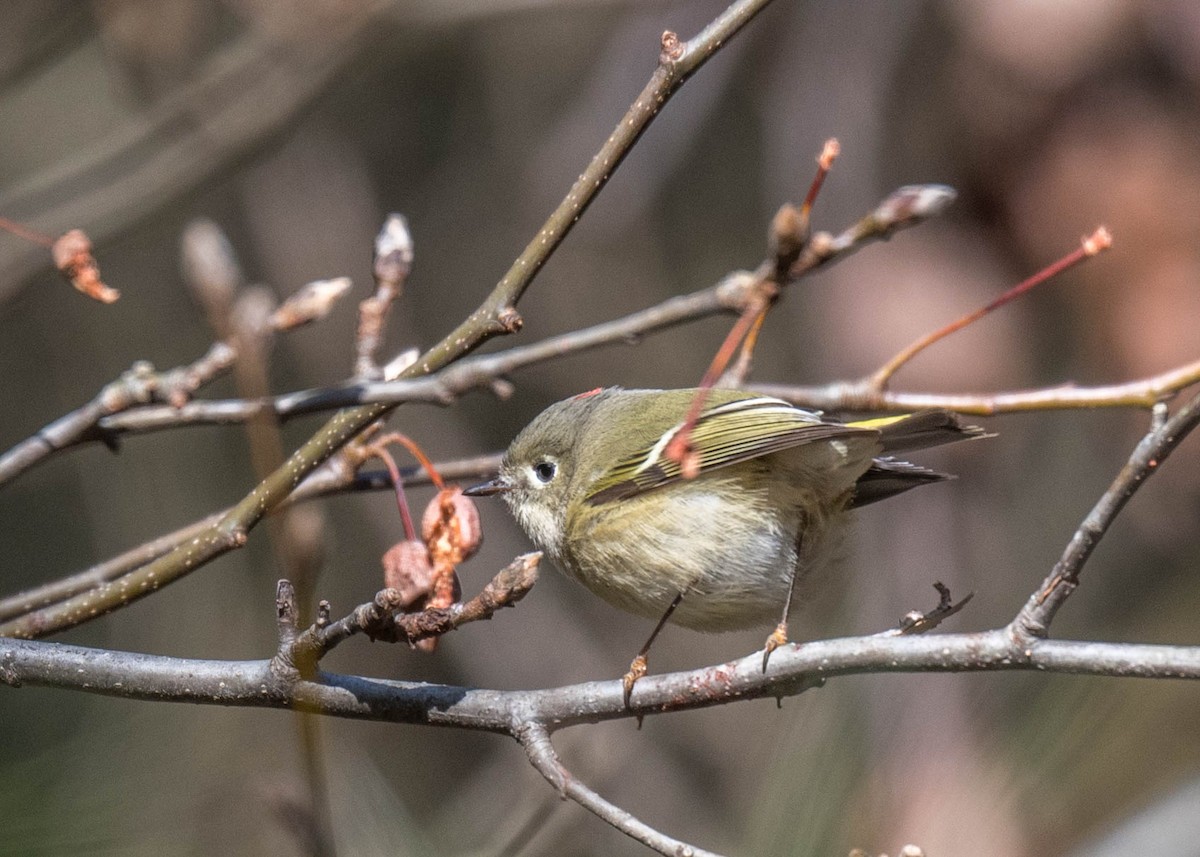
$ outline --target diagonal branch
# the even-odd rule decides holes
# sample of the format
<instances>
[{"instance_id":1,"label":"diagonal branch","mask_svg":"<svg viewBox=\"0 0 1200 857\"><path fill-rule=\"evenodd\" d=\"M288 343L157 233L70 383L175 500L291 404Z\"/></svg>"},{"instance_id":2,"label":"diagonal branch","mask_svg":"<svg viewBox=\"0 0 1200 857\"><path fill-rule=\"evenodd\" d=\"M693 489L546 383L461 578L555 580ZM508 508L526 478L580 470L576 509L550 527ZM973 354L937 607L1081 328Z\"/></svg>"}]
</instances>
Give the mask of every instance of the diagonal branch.
<instances>
[{"instance_id":1,"label":"diagonal branch","mask_svg":"<svg viewBox=\"0 0 1200 857\"><path fill-rule=\"evenodd\" d=\"M868 383L873 388L883 391L898 370L913 359L918 354L942 339L969 326L994 311L1015 300L1061 273L1109 248L1113 240L1106 227L1101 226L1090 236L1084 238L1079 248L1008 290L987 304L924 336L911 343L890 359L870 377Z\"/></svg>"},{"instance_id":2,"label":"diagonal branch","mask_svg":"<svg viewBox=\"0 0 1200 857\"><path fill-rule=\"evenodd\" d=\"M215 513L74 574L0 599L0 636L39 637L61 629L69 617L54 606L70 597L109 586L121 586L121 578L196 537L220 520L229 510ZM344 492L393 489L393 485L387 474L376 471L357 474L338 457L308 476L279 509L287 508L293 503L325 497ZM494 473L500 461L499 453L440 463L437 470L448 480L488 477ZM426 484L431 480L424 468L412 467L400 470L405 484Z\"/></svg>"},{"instance_id":3,"label":"diagonal branch","mask_svg":"<svg viewBox=\"0 0 1200 857\"><path fill-rule=\"evenodd\" d=\"M561 762L551 742L549 732L545 726L535 722L519 725L515 730L515 735L524 748L531 764L564 798L569 798L633 839L668 857L691 854L695 857L721 857L713 853L669 837L641 821L627 811L609 802L572 775Z\"/></svg>"},{"instance_id":4,"label":"diagonal branch","mask_svg":"<svg viewBox=\"0 0 1200 857\"><path fill-rule=\"evenodd\" d=\"M1015 638L1022 640L1046 636L1054 616L1077 586L1080 572L1096 546L1130 498L1161 465L1182 440L1200 423L1200 394L1190 400L1171 417L1152 428L1134 450L1126 464L1077 529L1062 555L1038 591L1034 593L1009 626Z\"/></svg>"},{"instance_id":5,"label":"diagonal branch","mask_svg":"<svg viewBox=\"0 0 1200 857\"><path fill-rule=\"evenodd\" d=\"M104 436L114 442L119 433L201 423L239 423L270 413L281 419L327 408L370 402L393 405L408 401L448 403L469 389L496 384L502 376L522 367L613 342L626 342L672 325L726 311L740 311L754 296L769 263L764 262L757 272L735 272L716 285L610 321L527 345L462 360L427 377L383 382L371 382L286 394L268 399L192 402L179 407L143 407L106 418L98 425ZM124 577L204 533L234 511L226 510L77 574L0 601L0 620L18 618L0 626L0 635L41 636L78 623L80 615L74 606L61 607L57 604L74 596L104 598L127 589ZM835 237L817 240L821 254L806 256L806 266L795 265L793 277L843 258L867 242L888 238L895 230L912 226L940 212L954 196L945 187L912 187L898 189L870 213ZM310 474L292 495L314 496L350 487L384 487L390 483L365 478L351 484L352 474L328 467ZM459 462L463 473L483 475L495 466L495 456Z\"/></svg>"}]
</instances>

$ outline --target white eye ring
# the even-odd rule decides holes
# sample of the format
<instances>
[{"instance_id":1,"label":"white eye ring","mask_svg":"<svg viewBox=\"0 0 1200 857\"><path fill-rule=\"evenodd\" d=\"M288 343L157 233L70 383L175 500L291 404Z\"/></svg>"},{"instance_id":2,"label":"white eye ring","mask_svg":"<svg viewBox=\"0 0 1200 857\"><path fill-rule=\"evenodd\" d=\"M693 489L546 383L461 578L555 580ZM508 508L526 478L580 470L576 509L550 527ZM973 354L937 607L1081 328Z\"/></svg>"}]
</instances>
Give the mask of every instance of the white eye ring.
<instances>
[{"instance_id":1,"label":"white eye ring","mask_svg":"<svg viewBox=\"0 0 1200 857\"><path fill-rule=\"evenodd\" d=\"M531 467L531 470L536 480L542 484L548 484L554 479L557 473L557 467L556 463L550 460L542 460Z\"/></svg>"}]
</instances>

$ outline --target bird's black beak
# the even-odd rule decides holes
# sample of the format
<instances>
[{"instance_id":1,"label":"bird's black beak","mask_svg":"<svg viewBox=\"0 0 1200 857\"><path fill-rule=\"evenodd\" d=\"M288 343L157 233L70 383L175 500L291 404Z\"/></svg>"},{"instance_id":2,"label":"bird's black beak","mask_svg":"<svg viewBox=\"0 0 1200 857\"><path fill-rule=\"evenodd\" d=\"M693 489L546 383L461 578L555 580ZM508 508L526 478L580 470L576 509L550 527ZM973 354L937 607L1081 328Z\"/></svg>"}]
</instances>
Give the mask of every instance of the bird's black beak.
<instances>
[{"instance_id":1,"label":"bird's black beak","mask_svg":"<svg viewBox=\"0 0 1200 857\"><path fill-rule=\"evenodd\" d=\"M511 484L504 476L500 476L492 480L464 489L463 494L469 496L489 496L506 493L513 488Z\"/></svg>"}]
</instances>

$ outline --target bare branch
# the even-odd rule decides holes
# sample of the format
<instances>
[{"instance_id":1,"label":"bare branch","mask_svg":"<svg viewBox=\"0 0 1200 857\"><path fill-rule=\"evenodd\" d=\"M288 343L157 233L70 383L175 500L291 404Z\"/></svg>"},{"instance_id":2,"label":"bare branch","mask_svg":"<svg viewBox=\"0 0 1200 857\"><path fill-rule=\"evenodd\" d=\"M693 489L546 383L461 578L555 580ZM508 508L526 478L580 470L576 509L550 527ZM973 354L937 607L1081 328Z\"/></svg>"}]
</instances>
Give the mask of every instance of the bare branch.
<instances>
[{"instance_id":1,"label":"bare branch","mask_svg":"<svg viewBox=\"0 0 1200 857\"><path fill-rule=\"evenodd\" d=\"M531 764L562 796L576 802L622 832L661 854L676 857L680 855L693 855L697 857L719 857L719 855L669 837L641 821L627 811L607 801L576 778L563 765L553 747L548 730L539 723L528 723L516 728L516 736L524 748Z\"/></svg>"},{"instance_id":2,"label":"bare branch","mask_svg":"<svg viewBox=\"0 0 1200 857\"><path fill-rule=\"evenodd\" d=\"M182 269L186 283L192 295L203 309L210 327L220 339L229 339L233 333L231 316L238 293L245 283L244 275L229 238L218 224L206 218L195 218L188 223L179 239Z\"/></svg>"},{"instance_id":3,"label":"bare branch","mask_svg":"<svg viewBox=\"0 0 1200 857\"><path fill-rule=\"evenodd\" d=\"M478 595L466 602L409 613L401 613L404 603L395 589L382 589L372 601L359 606L344 618L331 622L318 622L290 640L281 641L280 657L308 674L324 655L349 637L361 633L374 640L415 643L423 639L441 636L467 623L490 619L499 609L513 605L524 597L536 583L541 553L530 553L518 557L495 576ZM280 591L291 587L287 581L280 581Z\"/></svg>"},{"instance_id":4,"label":"bare branch","mask_svg":"<svg viewBox=\"0 0 1200 857\"><path fill-rule=\"evenodd\" d=\"M277 43L254 36L228 39L172 94L114 121L109 131L90 140L71 159L59 160L0 193L0 212L36 221L51 233L79 225L100 244L129 228L134 221L151 216L173 198L187 194L235 158L239 158L290 121L308 103L325 90L331 78L365 50L376 45L385 4L358 4L322 14L320 37L309 38L306 52L281 51ZM44 251L0 246L0 295L7 299L29 274L46 267Z\"/></svg>"},{"instance_id":5,"label":"bare branch","mask_svg":"<svg viewBox=\"0 0 1200 857\"><path fill-rule=\"evenodd\" d=\"M311 281L286 298L282 304L271 313L270 327L277 331L286 331L324 319L332 310L337 301L346 295L352 287L352 282L347 276Z\"/></svg>"},{"instance_id":6,"label":"bare branch","mask_svg":"<svg viewBox=\"0 0 1200 857\"><path fill-rule=\"evenodd\" d=\"M920 338L906 347L889 360L869 378L869 386L877 390L884 390L894 374L917 355L941 339L967 327L985 316L1027 293L1031 290L1061 273L1109 248L1113 242L1107 228L1099 227L1093 234L1082 239L1080 247L1005 292L984 306L965 315L939 329Z\"/></svg>"},{"instance_id":7,"label":"bare branch","mask_svg":"<svg viewBox=\"0 0 1200 857\"><path fill-rule=\"evenodd\" d=\"M401 295L410 273L414 255L412 239L404 216L393 212L388 217L375 240L373 273L376 281L376 292L360 303L354 375L356 379L372 379L381 377L382 373L375 361L375 355L381 343L383 328L392 305Z\"/></svg>"},{"instance_id":8,"label":"bare branch","mask_svg":"<svg viewBox=\"0 0 1200 857\"><path fill-rule=\"evenodd\" d=\"M227 343L217 342L203 355L191 364L160 373L148 362L138 362L118 379L104 387L92 401L56 420L0 456L0 485L10 481L53 453L90 439L101 438L111 445L115 437L96 433L96 428L103 418L135 406L156 401L169 402L168 409L173 410L197 389L227 371L236 358L236 351Z\"/></svg>"},{"instance_id":9,"label":"bare branch","mask_svg":"<svg viewBox=\"0 0 1200 857\"><path fill-rule=\"evenodd\" d=\"M1200 679L1200 646L1183 646L1069 641L1035 638L1023 645L1004 628L978 633L883 637L872 636L813 641L783 646L774 653L767 674L762 673L760 652L726 663L685 672L646 676L635 685L630 708L624 704L622 682L614 680L530 691L497 691L319 673L308 681L273 673L270 660L230 661L187 659L104 650L49 642L0 638L0 683L61 688L132 699L275 708L303 707L330 716L444 726L512 734L516 723L538 722L553 730L575 725L709 707L739 700L791 696L842 675L923 672L986 672L1014 670L1163 679Z\"/></svg>"},{"instance_id":10,"label":"bare branch","mask_svg":"<svg viewBox=\"0 0 1200 857\"><path fill-rule=\"evenodd\" d=\"M0 622L18 617L27 617L21 625L8 622L0 625L0 636L36 637L59 629L52 617L39 611L60 601L117 579L124 574L166 553L206 530L219 520L221 513L215 513L166 535L159 537L84 570L49 583L0 599Z\"/></svg>"},{"instance_id":11,"label":"bare branch","mask_svg":"<svg viewBox=\"0 0 1200 857\"><path fill-rule=\"evenodd\" d=\"M1127 502L1188 434L1200 423L1200 394L1189 401L1164 423L1154 426L1138 445L1123 468L1080 525L1060 558L1038 591L1033 594L1009 627L1016 638L1024 640L1033 637L1044 637L1054 616L1077 586L1080 572L1093 550Z\"/></svg>"},{"instance_id":12,"label":"bare branch","mask_svg":"<svg viewBox=\"0 0 1200 857\"><path fill-rule=\"evenodd\" d=\"M624 317L526 345L460 361L426 377L410 377L389 381L355 381L336 386L299 391L264 399L242 399L190 402L179 407L145 406L100 418L98 434L82 434L72 442L83 442L100 437L111 439L124 435L198 424L238 424L268 413L282 420L333 409L374 404L392 406L407 402L449 404L468 391L492 387L498 378L527 367L613 343L632 343L657 331L724 312L740 313L754 296L760 277L758 272L740 271L728 275L717 285L668 300ZM825 237L819 257L807 255L803 265L792 266L791 280L850 255L866 243L887 237L896 229L914 225L945 207L924 205L919 216L888 201L897 198L908 198L933 187L941 191L936 198L945 201L953 197L949 189L932 186L900 188L873 212L832 239ZM846 391L836 394L857 402L861 392ZM1200 381L1200 362L1187 375ZM881 219L879 210L891 211L890 219Z\"/></svg>"},{"instance_id":13,"label":"bare branch","mask_svg":"<svg viewBox=\"0 0 1200 857\"><path fill-rule=\"evenodd\" d=\"M1069 384L1000 393L955 393L899 392L871 390L865 381L839 382L817 386L766 384L750 384L748 388L760 393L777 397L801 406L834 411L910 411L928 408L943 408L964 414L988 416L1004 413L1112 407L1152 408L1158 403L1200 382L1200 361L1195 361L1151 377L1119 384L1085 387Z\"/></svg>"}]
</instances>

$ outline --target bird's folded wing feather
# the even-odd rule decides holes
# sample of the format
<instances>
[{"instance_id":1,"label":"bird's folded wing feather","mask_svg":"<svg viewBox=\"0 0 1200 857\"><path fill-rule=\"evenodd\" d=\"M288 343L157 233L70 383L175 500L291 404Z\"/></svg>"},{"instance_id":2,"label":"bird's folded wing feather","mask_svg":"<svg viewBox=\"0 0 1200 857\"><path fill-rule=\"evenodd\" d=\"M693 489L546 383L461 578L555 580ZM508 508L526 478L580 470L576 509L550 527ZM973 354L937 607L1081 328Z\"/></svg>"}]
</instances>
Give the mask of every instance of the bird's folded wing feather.
<instances>
[{"instance_id":1,"label":"bird's folded wing feather","mask_svg":"<svg viewBox=\"0 0 1200 857\"><path fill-rule=\"evenodd\" d=\"M878 436L878 430L868 427L857 427L822 421L818 414L796 408L780 400L764 397L741 399L710 407L701 412L694 425L690 436L692 449L696 453L699 474L811 442L854 436ZM586 499L592 506L623 499L684 479L681 464L667 455L667 448L683 427L681 422L668 430L654 442L618 462L593 483Z\"/></svg>"}]
</instances>

